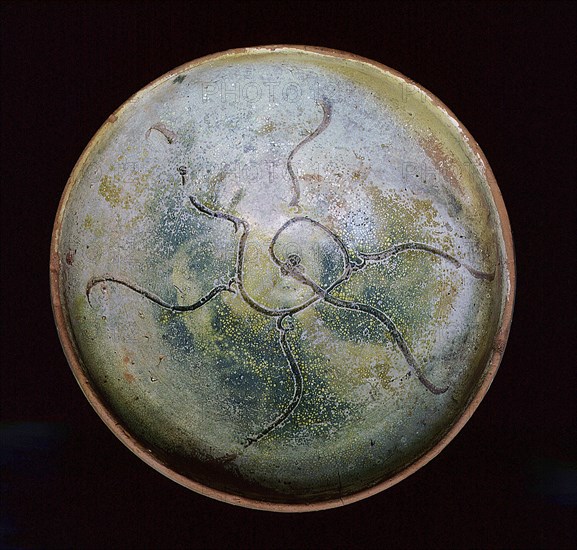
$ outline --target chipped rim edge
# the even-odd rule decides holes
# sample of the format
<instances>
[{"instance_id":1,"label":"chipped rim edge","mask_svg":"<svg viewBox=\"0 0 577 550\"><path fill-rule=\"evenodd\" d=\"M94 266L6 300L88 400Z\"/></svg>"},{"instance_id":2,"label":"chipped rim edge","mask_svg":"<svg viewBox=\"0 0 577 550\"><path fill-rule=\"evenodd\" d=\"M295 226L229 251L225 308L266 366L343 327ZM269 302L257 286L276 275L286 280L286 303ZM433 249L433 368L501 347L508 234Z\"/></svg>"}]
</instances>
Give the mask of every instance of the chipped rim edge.
<instances>
[{"instance_id":1,"label":"chipped rim edge","mask_svg":"<svg viewBox=\"0 0 577 550\"><path fill-rule=\"evenodd\" d=\"M258 510L281 512L308 512L340 507L369 497L391 487L414 473L438 455L461 430L471 417L486 394L495 376L504 353L511 325L515 297L516 277L514 247L509 219L501 193L486 157L473 137L447 106L430 92L401 73L381 63L348 52L322 47L281 44L233 49L201 57L181 65L159 77L135 93L111 114L90 140L75 165L65 187L58 207L52 232L50 256L50 285L52 309L60 341L70 367L85 396L101 419L121 442L148 465L175 482L202 495L230 504ZM500 236L503 240L507 290L499 327L493 341L492 352L475 394L460 416L434 446L389 478L373 486L349 495L323 501L296 503L271 502L244 497L215 489L195 481L174 471L128 432L104 404L96 389L83 369L62 302L60 291L61 260L58 251L63 215L70 193L75 184L75 176L108 124L115 122L119 113L138 96L147 92L159 84L184 71L218 58L252 53L273 52L278 49L291 50L361 62L391 74L421 91L456 124L458 133L465 139L469 148L479 157L500 222Z\"/></svg>"}]
</instances>

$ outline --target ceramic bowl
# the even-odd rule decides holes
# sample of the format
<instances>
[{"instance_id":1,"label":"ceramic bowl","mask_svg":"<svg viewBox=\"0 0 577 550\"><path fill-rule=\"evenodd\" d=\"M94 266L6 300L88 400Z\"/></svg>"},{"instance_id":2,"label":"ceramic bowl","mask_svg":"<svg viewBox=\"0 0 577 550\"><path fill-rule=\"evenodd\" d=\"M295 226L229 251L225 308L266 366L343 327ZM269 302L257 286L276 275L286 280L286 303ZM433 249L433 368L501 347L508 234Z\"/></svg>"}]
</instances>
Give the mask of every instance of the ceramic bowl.
<instances>
[{"instance_id":1,"label":"ceramic bowl","mask_svg":"<svg viewBox=\"0 0 577 550\"><path fill-rule=\"evenodd\" d=\"M134 95L107 119L80 157L65 188L55 223L51 253L52 305L64 351L83 392L106 424L140 458L173 480L204 495L242 506L281 511L307 511L339 506L367 497L396 483L429 461L456 435L481 401L498 368L510 327L514 290L513 248L507 214L492 171L475 141L447 107L422 87L381 64L346 53L310 47L276 46L234 50L196 60L169 72Z\"/></svg>"}]
</instances>

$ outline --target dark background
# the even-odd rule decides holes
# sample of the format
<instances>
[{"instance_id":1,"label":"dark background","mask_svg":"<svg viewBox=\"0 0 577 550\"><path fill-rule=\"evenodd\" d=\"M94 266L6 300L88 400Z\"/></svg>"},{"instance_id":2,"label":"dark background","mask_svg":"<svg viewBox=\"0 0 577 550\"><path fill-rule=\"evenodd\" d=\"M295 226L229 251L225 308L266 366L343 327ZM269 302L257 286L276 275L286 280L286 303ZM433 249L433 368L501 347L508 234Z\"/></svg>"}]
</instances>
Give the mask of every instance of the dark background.
<instances>
[{"instance_id":1,"label":"dark background","mask_svg":"<svg viewBox=\"0 0 577 550\"><path fill-rule=\"evenodd\" d=\"M577 464L575 265L576 251L575 10L570 3L409 2L381 4L323 2L237 3L6 2L1 5L2 41L2 135L1 334L2 474L0 546L4 548L249 548L567 548L576 546ZM48 276L50 232L60 195L77 158L103 121L134 92L172 68L203 55L232 48L274 43L309 44L345 50L382 62L419 82L446 103L480 143L494 170L511 217L518 262L517 302L509 342L500 370L486 398L469 423L441 455L411 477L381 494L341 509L301 515L267 513L233 507L192 493L157 473L125 449L92 411L72 376L58 341L50 307Z\"/></svg>"}]
</instances>

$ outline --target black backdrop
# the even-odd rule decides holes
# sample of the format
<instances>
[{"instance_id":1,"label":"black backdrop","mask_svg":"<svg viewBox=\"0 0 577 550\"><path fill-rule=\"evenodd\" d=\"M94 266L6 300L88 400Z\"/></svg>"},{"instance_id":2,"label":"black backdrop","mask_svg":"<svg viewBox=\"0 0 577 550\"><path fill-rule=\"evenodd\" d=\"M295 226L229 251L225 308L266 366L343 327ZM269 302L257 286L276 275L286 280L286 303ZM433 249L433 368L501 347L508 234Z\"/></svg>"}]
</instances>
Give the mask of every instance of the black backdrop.
<instances>
[{"instance_id":1,"label":"black backdrop","mask_svg":"<svg viewBox=\"0 0 577 550\"><path fill-rule=\"evenodd\" d=\"M321 2L203 3L56 2L2 4L2 217L2 310L2 508L0 546L8 548L42 547L99 548L413 548L563 548L576 546L576 426L575 203L575 11L569 3L406 2L387 4ZM423 84L451 108L479 142L493 168L508 208L514 233L519 274L516 309L509 344L494 384L472 420L440 456L404 482L374 497L340 509L309 514L277 514L240 509L199 496L162 477L125 449L99 420L77 386L61 351L51 314L48 284L49 236L60 195L74 163L100 124L131 94L166 71L199 56L235 47L273 43L311 44L345 50L380 61Z\"/></svg>"}]
</instances>

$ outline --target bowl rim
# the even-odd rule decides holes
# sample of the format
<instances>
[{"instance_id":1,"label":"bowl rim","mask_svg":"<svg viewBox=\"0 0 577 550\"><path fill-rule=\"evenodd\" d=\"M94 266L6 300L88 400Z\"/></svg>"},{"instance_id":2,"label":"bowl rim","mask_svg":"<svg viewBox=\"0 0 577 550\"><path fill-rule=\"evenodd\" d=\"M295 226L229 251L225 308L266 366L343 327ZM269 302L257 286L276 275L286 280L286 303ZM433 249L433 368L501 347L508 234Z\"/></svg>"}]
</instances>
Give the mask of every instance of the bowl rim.
<instances>
[{"instance_id":1,"label":"bowl rim","mask_svg":"<svg viewBox=\"0 0 577 550\"><path fill-rule=\"evenodd\" d=\"M179 484L200 494L227 503L257 510L281 512L303 512L330 509L359 501L391 487L414 473L437 456L460 431L471 417L486 394L497 372L506 346L511 324L515 298L516 280L515 254L509 217L499 188L492 170L483 152L470 133L447 106L429 91L401 73L383 64L361 56L334 49L314 46L276 44L270 45L231 49L204 56L183 64L167 72L136 92L110 115L89 141L76 163L66 184L59 203L52 232L50 255L50 288L52 308L59 338L67 360L80 388L91 405L101 419L120 441L142 460L160 473ZM482 165L501 226L500 236L504 244L504 259L508 279L503 282L507 288L500 324L492 344L491 355L476 391L462 413L434 446L388 478L375 485L345 496L312 502L288 503L260 500L229 493L197 482L173 470L150 450L129 433L104 403L82 366L63 304L60 292L60 274L63 263L58 250L64 213L69 196L76 182L76 173L108 125L116 121L119 113L137 97L165 81L191 68L222 57L263 53L277 50L310 53L368 64L377 69L391 74L421 91L454 122L461 137L465 139L473 152L477 154Z\"/></svg>"}]
</instances>

